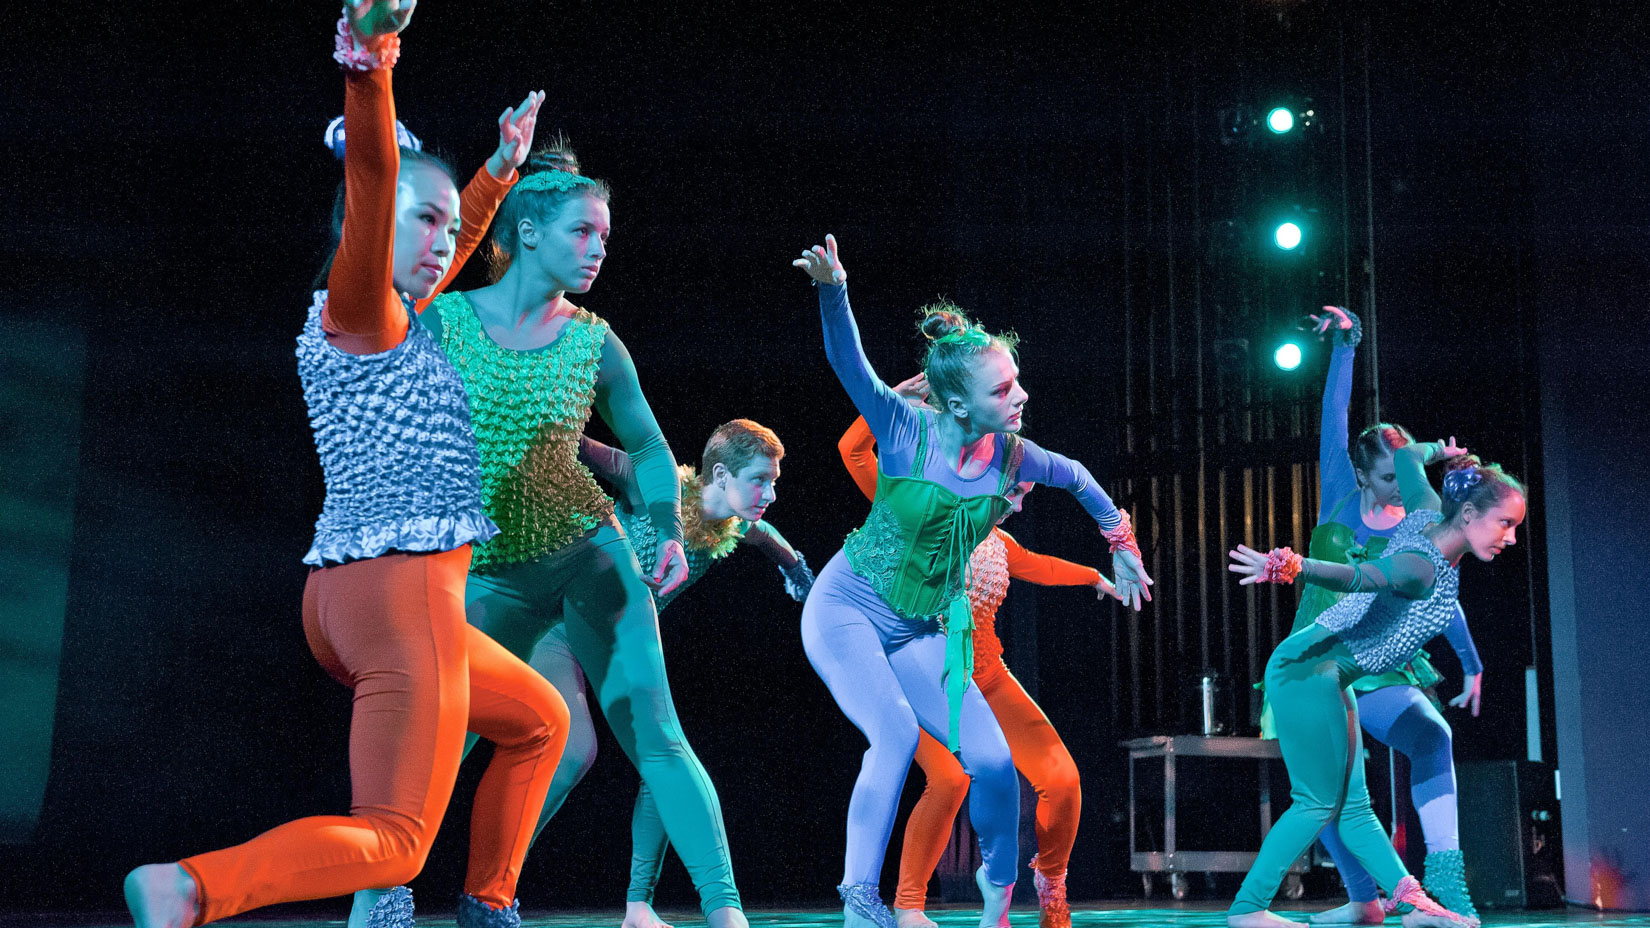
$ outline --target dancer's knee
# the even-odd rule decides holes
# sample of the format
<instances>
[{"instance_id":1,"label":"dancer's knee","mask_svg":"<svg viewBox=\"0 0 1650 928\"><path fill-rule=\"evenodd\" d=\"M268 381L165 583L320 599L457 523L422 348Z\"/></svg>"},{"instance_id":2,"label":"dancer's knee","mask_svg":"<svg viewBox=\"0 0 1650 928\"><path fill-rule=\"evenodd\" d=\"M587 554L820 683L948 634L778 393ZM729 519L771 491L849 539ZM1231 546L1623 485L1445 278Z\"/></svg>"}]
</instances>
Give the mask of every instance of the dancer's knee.
<instances>
[{"instance_id":1,"label":"dancer's knee","mask_svg":"<svg viewBox=\"0 0 1650 928\"><path fill-rule=\"evenodd\" d=\"M969 776L959 765L951 764L940 770L925 770L926 780L923 800L936 803L955 812L960 809L966 797L970 784Z\"/></svg>"},{"instance_id":2,"label":"dancer's knee","mask_svg":"<svg viewBox=\"0 0 1650 928\"><path fill-rule=\"evenodd\" d=\"M918 745L920 729L913 715L903 718L884 719L873 729L865 732L870 744L866 752L868 758L896 760L901 763L908 763L915 755Z\"/></svg>"},{"instance_id":3,"label":"dancer's knee","mask_svg":"<svg viewBox=\"0 0 1650 928\"><path fill-rule=\"evenodd\" d=\"M1059 804L1081 802L1081 785L1080 776L1074 762L1068 756L1050 765L1048 770L1039 773L1037 788L1044 802Z\"/></svg>"},{"instance_id":4,"label":"dancer's knee","mask_svg":"<svg viewBox=\"0 0 1650 928\"><path fill-rule=\"evenodd\" d=\"M400 815L377 813L357 813L357 817L367 821L377 836L377 842L383 856L378 865L372 885L391 886L410 883L424 868L439 822L426 825Z\"/></svg>"}]
</instances>

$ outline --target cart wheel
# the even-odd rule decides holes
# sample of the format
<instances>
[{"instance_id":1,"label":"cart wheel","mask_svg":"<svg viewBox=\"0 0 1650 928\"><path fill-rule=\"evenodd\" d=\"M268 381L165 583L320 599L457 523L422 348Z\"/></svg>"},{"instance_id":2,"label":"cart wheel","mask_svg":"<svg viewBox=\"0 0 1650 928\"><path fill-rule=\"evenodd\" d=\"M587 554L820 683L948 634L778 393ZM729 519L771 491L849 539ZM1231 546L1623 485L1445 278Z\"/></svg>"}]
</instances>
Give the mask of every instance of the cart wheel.
<instances>
[{"instance_id":1,"label":"cart wheel","mask_svg":"<svg viewBox=\"0 0 1650 928\"><path fill-rule=\"evenodd\" d=\"M1152 876L1150 872L1142 872L1141 875L1143 899L1151 899L1154 894L1154 888Z\"/></svg>"},{"instance_id":2,"label":"cart wheel","mask_svg":"<svg viewBox=\"0 0 1650 928\"><path fill-rule=\"evenodd\" d=\"M1284 896L1290 900L1300 900L1304 896L1305 888L1300 874L1290 872L1286 877L1282 889Z\"/></svg>"},{"instance_id":3,"label":"cart wheel","mask_svg":"<svg viewBox=\"0 0 1650 928\"><path fill-rule=\"evenodd\" d=\"M1170 875L1171 893L1175 900L1185 900L1190 894L1189 880L1186 874L1179 872L1175 872Z\"/></svg>"}]
</instances>

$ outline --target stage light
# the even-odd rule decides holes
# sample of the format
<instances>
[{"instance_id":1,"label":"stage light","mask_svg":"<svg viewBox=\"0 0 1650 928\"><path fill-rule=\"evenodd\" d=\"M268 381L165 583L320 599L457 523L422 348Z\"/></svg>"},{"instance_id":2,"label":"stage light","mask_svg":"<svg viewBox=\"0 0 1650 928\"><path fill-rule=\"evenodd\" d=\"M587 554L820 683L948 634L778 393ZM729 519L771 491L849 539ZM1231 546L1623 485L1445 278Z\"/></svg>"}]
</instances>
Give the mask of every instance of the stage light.
<instances>
[{"instance_id":1,"label":"stage light","mask_svg":"<svg viewBox=\"0 0 1650 928\"><path fill-rule=\"evenodd\" d=\"M1283 222L1276 227L1273 238L1278 248L1285 250L1292 250L1301 244L1302 238L1302 230L1298 225L1292 222Z\"/></svg>"},{"instance_id":2,"label":"stage light","mask_svg":"<svg viewBox=\"0 0 1650 928\"><path fill-rule=\"evenodd\" d=\"M1266 124L1271 131L1276 134L1285 134L1292 130L1295 124L1295 117L1292 111L1285 107L1276 107L1269 111L1266 118Z\"/></svg>"},{"instance_id":3,"label":"stage light","mask_svg":"<svg viewBox=\"0 0 1650 928\"><path fill-rule=\"evenodd\" d=\"M1278 368L1284 371L1292 371L1298 368L1302 361L1302 351L1299 345L1293 342L1285 342L1276 349L1273 356L1274 362Z\"/></svg>"}]
</instances>

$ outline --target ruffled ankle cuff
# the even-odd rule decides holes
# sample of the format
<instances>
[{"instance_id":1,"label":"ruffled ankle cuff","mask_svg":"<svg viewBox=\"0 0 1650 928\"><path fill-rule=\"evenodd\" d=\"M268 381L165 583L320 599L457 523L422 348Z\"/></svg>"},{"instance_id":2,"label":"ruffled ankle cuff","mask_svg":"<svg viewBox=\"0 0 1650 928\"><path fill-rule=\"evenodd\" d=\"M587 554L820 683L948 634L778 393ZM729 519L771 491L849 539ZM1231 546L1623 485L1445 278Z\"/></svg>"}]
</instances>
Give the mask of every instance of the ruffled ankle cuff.
<instances>
[{"instance_id":1,"label":"ruffled ankle cuff","mask_svg":"<svg viewBox=\"0 0 1650 928\"><path fill-rule=\"evenodd\" d=\"M841 884L836 887L840 897L850 911L879 928L896 928L896 922L891 912L882 901L875 883L856 883L854 884Z\"/></svg>"},{"instance_id":2,"label":"ruffled ankle cuff","mask_svg":"<svg viewBox=\"0 0 1650 928\"><path fill-rule=\"evenodd\" d=\"M367 915L365 921L365 928L414 928L414 905L412 892L408 886L397 886L383 894L377 901Z\"/></svg>"},{"instance_id":3,"label":"ruffled ankle cuff","mask_svg":"<svg viewBox=\"0 0 1650 928\"><path fill-rule=\"evenodd\" d=\"M520 928L519 900L514 900L508 908L498 909L470 894L466 893L460 896L458 912L456 921L459 928Z\"/></svg>"}]
</instances>

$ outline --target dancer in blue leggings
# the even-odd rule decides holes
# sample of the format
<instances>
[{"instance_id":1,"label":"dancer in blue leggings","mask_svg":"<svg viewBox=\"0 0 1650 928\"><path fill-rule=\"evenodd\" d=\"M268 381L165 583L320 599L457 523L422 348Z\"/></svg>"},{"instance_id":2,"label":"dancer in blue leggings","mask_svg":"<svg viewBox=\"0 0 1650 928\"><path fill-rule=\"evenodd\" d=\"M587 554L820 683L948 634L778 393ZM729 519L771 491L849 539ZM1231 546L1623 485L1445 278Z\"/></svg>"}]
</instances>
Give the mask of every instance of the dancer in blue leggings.
<instances>
[{"instance_id":1,"label":"dancer in blue leggings","mask_svg":"<svg viewBox=\"0 0 1650 928\"><path fill-rule=\"evenodd\" d=\"M1397 484L1393 451L1414 441L1402 426L1381 422L1364 429L1349 448L1348 413L1356 348L1362 337L1359 317L1338 307L1325 306L1323 315L1312 317L1334 340L1322 403L1320 438L1320 501L1318 525L1312 535L1310 556L1337 562L1356 562L1379 557L1406 513ZM1418 811L1428 852L1425 865L1424 887L1449 909L1470 916L1477 915L1465 883L1458 833L1456 791L1451 730L1429 690L1442 680L1424 650L1397 671L1362 678L1354 684L1362 730L1409 758L1412 802ZM1346 887L1349 903L1312 917L1313 924L1381 924L1385 917L1374 880L1345 845L1333 823L1319 835ZM1450 705L1468 707L1477 715L1482 667L1459 603L1444 633L1463 666L1464 687ZM1292 631L1307 627L1343 594L1321 586L1304 588ZM1263 721L1263 733L1270 737L1270 712Z\"/></svg>"},{"instance_id":2,"label":"dancer in blue leggings","mask_svg":"<svg viewBox=\"0 0 1650 928\"><path fill-rule=\"evenodd\" d=\"M972 679L972 614L966 594L970 553L1012 505L1003 494L1019 480L1061 487L1076 496L1110 542L1119 598L1138 609L1150 586L1128 521L1082 465L1017 437L1027 394L1019 383L1013 336L992 336L952 307L929 308L920 327L930 342L924 365L935 409L916 410L875 375L863 352L848 301L835 239L829 237L794 262L817 283L828 361L876 438L880 453L876 495L867 521L821 571L803 609L803 642L808 658L846 715L870 741L849 805L847 844L842 894L846 928L894 928L894 920L876 888L901 793L921 727L957 753L971 779L970 820L979 836L983 864L975 878L985 900L982 927L1005 926L1017 868L1018 780L1006 739Z\"/></svg>"}]
</instances>

